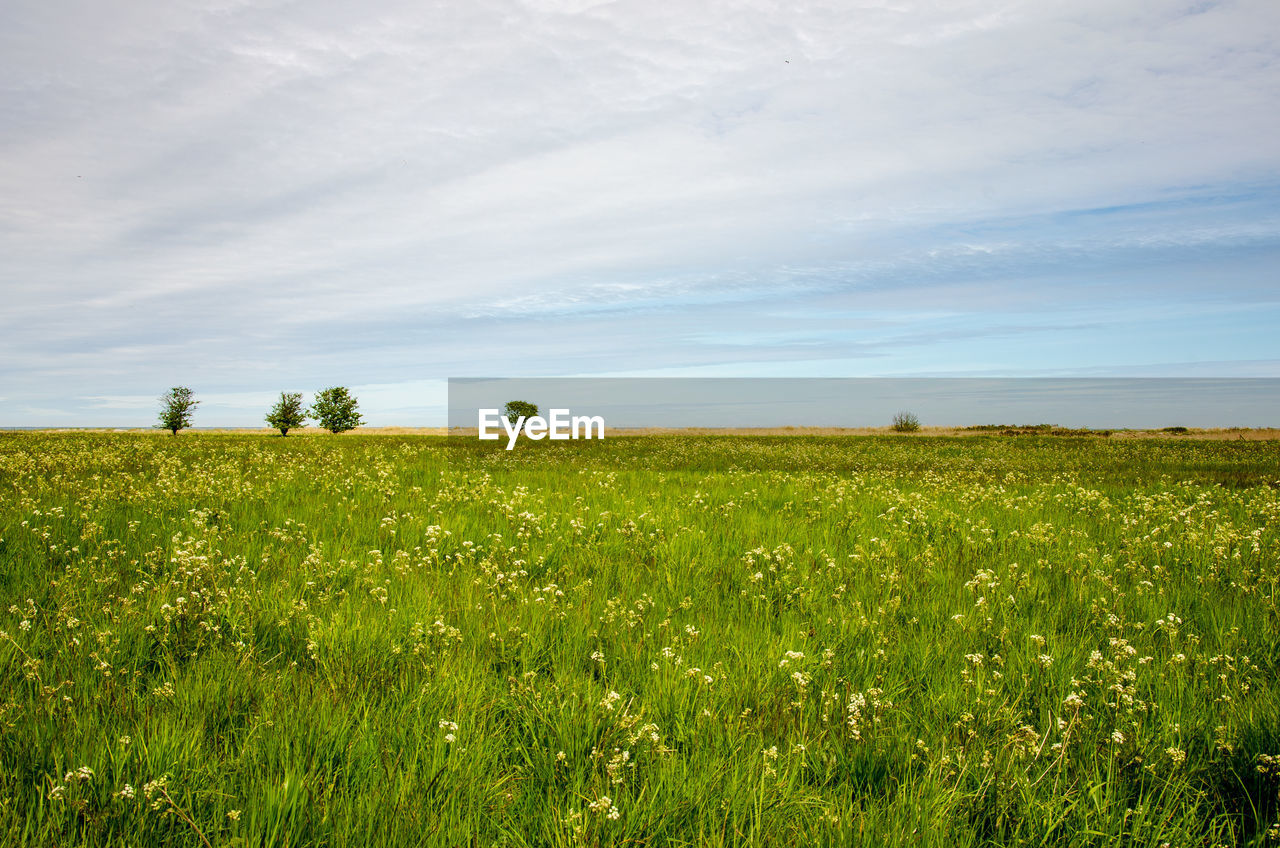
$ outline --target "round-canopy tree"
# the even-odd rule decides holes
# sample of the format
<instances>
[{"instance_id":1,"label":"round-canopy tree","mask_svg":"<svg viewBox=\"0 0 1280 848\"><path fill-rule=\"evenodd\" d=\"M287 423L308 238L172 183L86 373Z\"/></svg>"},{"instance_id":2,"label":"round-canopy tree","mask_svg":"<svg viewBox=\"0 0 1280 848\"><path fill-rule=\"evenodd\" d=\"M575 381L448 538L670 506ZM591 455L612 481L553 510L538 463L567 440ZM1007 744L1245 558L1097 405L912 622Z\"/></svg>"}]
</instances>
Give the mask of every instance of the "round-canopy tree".
<instances>
[{"instance_id":1,"label":"round-canopy tree","mask_svg":"<svg viewBox=\"0 0 1280 848\"><path fill-rule=\"evenodd\" d=\"M281 436L286 436L289 429L300 427L307 420L308 416L302 402L302 394L282 392L279 399L266 416L265 420L272 427L280 430Z\"/></svg>"},{"instance_id":2,"label":"round-canopy tree","mask_svg":"<svg viewBox=\"0 0 1280 848\"><path fill-rule=\"evenodd\" d=\"M317 393L310 409L310 416L315 418L319 425L334 434L351 430L363 423L362 419L358 412L358 403L356 398L350 394L348 388L339 386L327 388Z\"/></svg>"},{"instance_id":3,"label":"round-canopy tree","mask_svg":"<svg viewBox=\"0 0 1280 848\"><path fill-rule=\"evenodd\" d=\"M506 403L503 410L504 415L511 424L515 425L522 416L527 419L539 415L539 408L533 403L521 400L513 400Z\"/></svg>"},{"instance_id":4,"label":"round-canopy tree","mask_svg":"<svg viewBox=\"0 0 1280 848\"><path fill-rule=\"evenodd\" d=\"M170 430L172 434L176 437L178 430L191 426L193 412L199 402L194 399L192 390L184 386L178 386L172 388L160 398L161 406L157 428Z\"/></svg>"}]
</instances>

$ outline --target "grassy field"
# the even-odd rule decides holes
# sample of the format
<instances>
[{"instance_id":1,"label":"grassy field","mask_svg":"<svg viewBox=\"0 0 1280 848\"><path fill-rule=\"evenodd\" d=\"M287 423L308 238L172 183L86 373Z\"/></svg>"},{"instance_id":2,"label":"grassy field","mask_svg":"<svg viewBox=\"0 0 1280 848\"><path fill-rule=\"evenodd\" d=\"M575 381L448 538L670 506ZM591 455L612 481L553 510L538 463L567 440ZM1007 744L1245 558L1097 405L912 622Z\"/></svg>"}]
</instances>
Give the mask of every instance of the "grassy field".
<instances>
[{"instance_id":1,"label":"grassy field","mask_svg":"<svg viewBox=\"0 0 1280 848\"><path fill-rule=\"evenodd\" d=\"M1265 846L1280 843L1280 446L1275 442L978 435L966 438L658 436L519 446L514 452L428 436L8 434L0 435L0 837L3 845L999 845Z\"/></svg>"}]
</instances>

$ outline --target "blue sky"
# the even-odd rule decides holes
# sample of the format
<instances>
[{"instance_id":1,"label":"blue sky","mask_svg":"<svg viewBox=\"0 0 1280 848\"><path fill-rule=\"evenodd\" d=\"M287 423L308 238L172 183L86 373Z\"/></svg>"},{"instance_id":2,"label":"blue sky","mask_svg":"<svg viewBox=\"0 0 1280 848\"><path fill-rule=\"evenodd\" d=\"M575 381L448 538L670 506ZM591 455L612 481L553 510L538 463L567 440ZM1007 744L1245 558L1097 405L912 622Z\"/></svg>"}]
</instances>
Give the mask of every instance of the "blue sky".
<instances>
[{"instance_id":1,"label":"blue sky","mask_svg":"<svg viewBox=\"0 0 1280 848\"><path fill-rule=\"evenodd\" d=\"M149 425L165 388L188 384L203 400L197 424L255 426L277 393L351 385L372 424L442 424L447 376L1280 376L1280 3L1144 2L652 2L565 0L419 2L33 2L10 0L0 15L0 425Z\"/></svg>"}]
</instances>

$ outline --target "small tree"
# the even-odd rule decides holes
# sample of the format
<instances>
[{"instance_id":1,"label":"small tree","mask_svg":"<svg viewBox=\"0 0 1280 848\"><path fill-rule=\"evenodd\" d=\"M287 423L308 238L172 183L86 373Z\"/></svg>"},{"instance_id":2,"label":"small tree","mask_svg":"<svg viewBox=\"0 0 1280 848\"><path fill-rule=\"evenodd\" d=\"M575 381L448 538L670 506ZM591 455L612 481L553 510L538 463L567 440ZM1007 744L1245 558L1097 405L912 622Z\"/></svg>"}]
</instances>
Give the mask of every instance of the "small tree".
<instances>
[{"instance_id":1,"label":"small tree","mask_svg":"<svg viewBox=\"0 0 1280 848\"><path fill-rule=\"evenodd\" d=\"M358 400L351 395L346 387L331 387L318 392L310 408L310 416L315 418L319 425L335 434L353 429L363 423L358 411Z\"/></svg>"},{"instance_id":2,"label":"small tree","mask_svg":"<svg viewBox=\"0 0 1280 848\"><path fill-rule=\"evenodd\" d=\"M172 388L160 398L161 406L157 428L170 430L175 437L179 430L191 426L193 412L199 401L194 400L192 389L182 386Z\"/></svg>"},{"instance_id":3,"label":"small tree","mask_svg":"<svg viewBox=\"0 0 1280 848\"><path fill-rule=\"evenodd\" d=\"M908 411L904 411L896 414L893 418L891 429L895 432L915 432L919 430L920 426L919 419L915 414Z\"/></svg>"},{"instance_id":4,"label":"small tree","mask_svg":"<svg viewBox=\"0 0 1280 848\"><path fill-rule=\"evenodd\" d=\"M301 427L308 417L305 409L302 404L302 394L282 392L279 399L266 416L265 420L272 427L280 430L282 437L287 435L289 429Z\"/></svg>"},{"instance_id":5,"label":"small tree","mask_svg":"<svg viewBox=\"0 0 1280 848\"><path fill-rule=\"evenodd\" d=\"M513 400L506 403L504 407L504 415L513 426L523 417L527 419L539 415L539 408L534 404L526 401L518 400Z\"/></svg>"}]
</instances>

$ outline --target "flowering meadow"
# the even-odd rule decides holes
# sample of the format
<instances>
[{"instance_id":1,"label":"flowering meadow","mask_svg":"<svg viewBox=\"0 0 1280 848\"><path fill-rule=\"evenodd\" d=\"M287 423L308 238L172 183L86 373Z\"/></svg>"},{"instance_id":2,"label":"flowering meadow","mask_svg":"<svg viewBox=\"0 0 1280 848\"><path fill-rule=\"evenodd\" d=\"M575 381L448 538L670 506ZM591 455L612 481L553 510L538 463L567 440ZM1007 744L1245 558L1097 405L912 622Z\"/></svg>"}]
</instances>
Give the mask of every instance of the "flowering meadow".
<instances>
[{"instance_id":1,"label":"flowering meadow","mask_svg":"<svg viewBox=\"0 0 1280 848\"><path fill-rule=\"evenodd\" d=\"M965 438L656 436L502 447L429 436L1 433L0 451L0 844L148 846L585 845L1280 845L1280 446L1276 442L983 435Z\"/></svg>"}]
</instances>

